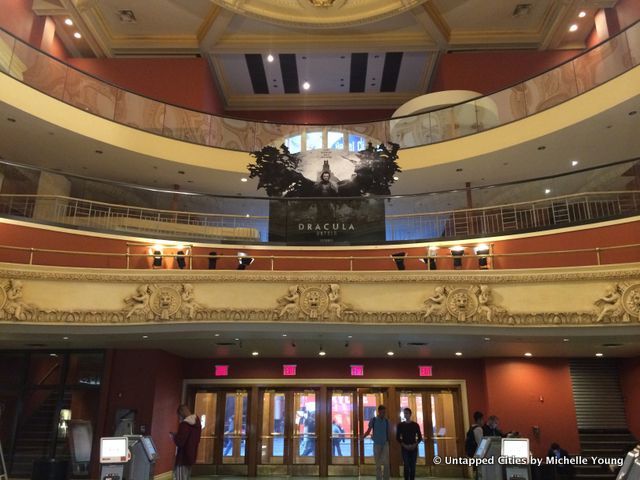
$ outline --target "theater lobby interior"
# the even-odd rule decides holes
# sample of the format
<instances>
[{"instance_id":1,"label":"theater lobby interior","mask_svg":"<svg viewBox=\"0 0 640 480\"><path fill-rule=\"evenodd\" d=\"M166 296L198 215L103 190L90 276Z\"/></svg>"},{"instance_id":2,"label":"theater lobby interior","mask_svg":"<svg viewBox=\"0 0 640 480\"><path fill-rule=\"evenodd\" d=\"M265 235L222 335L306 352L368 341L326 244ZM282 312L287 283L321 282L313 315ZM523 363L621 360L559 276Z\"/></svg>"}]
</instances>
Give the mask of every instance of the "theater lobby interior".
<instances>
[{"instance_id":1,"label":"theater lobby interior","mask_svg":"<svg viewBox=\"0 0 640 480\"><path fill-rule=\"evenodd\" d=\"M195 414L200 436L190 474L193 479L290 478L376 478L380 435L364 436L382 404L389 423L388 475L403 479L410 462L395 434L408 407L424 438L415 448L415 478L506 480L640 480L640 348L640 0L0 0L0 480L168 480L173 479L180 404ZM473 436L474 412L482 412L487 423L481 442ZM560 457L574 459L568 467L553 462ZM498 431L490 429L489 417L497 417Z\"/></svg>"}]
</instances>

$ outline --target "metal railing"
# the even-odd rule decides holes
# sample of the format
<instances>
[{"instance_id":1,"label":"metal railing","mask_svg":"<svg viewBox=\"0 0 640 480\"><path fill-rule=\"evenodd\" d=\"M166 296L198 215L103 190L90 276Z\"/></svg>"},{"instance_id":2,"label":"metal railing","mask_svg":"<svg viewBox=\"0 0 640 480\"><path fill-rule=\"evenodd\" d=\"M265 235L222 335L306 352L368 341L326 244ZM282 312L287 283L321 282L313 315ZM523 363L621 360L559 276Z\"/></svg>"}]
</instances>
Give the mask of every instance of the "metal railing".
<instances>
[{"instance_id":1,"label":"metal railing","mask_svg":"<svg viewBox=\"0 0 640 480\"><path fill-rule=\"evenodd\" d=\"M54 195L24 195L2 194L0 198L0 215L27 219L33 221L105 232L199 241L220 242L240 242L248 244L267 243L269 216L237 215L165 210L122 205ZM445 240L500 235L562 227L640 214L640 191L613 191L609 192L588 192L532 201L478 208L432 212L386 215L387 242L401 241L408 230L413 240ZM264 199L265 203L276 201L287 203L287 199ZM332 198L318 201L333 202Z\"/></svg>"},{"instance_id":2,"label":"metal railing","mask_svg":"<svg viewBox=\"0 0 640 480\"><path fill-rule=\"evenodd\" d=\"M239 258L251 259L249 270L290 271L376 271L395 270L393 264L398 262L389 252L375 252L364 255L318 255L262 254L258 251L245 253L241 258L237 253L197 253L189 252L183 255L175 253L156 253L150 244L127 244L125 252L84 251L0 245L0 262L20 264L66 267L83 267L113 269L153 269L159 272L169 272L183 271L174 260L181 258L185 260L185 270L246 270L237 268ZM488 254L466 254L462 257L455 257L450 254L425 255L406 255L402 257L403 266L400 270L444 271L455 270L512 270L537 268L532 266L532 262L541 268L572 267L586 267L640 262L640 243L609 246L554 250L540 250L512 253L494 253L490 244ZM449 246L439 246L438 252L448 251ZM216 266L212 268L209 260L216 258ZM131 250L132 245L139 247L137 252ZM152 263L157 259L162 259L157 266ZM318 262L322 262L323 268L319 269ZM193 248L204 251L204 247ZM456 265L456 258L461 262Z\"/></svg>"},{"instance_id":3,"label":"metal railing","mask_svg":"<svg viewBox=\"0 0 640 480\"><path fill-rule=\"evenodd\" d=\"M615 36L546 72L504 90L456 105L422 114L373 122L319 126L283 124L242 120L191 110L152 99L127 91L83 72L23 42L8 32L0 29L0 51L8 53L0 56L0 71L50 96L98 116L148 132L180 140L212 147L249 152L258 150L267 145L282 142L285 137L306 134L308 129L317 130L326 127L345 133L352 132L376 142L389 140L398 143L403 149L445 141L480 132L527 117L571 99L608 81L640 64L640 23L637 22Z\"/></svg>"}]
</instances>

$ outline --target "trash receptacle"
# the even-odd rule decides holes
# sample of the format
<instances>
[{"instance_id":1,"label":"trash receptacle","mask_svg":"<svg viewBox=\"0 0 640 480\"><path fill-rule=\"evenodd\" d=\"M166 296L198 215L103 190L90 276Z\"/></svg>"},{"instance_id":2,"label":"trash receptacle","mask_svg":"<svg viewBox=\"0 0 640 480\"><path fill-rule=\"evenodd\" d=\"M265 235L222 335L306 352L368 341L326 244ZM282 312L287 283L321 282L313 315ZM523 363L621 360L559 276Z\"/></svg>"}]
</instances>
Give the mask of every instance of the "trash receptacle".
<instances>
[{"instance_id":1,"label":"trash receptacle","mask_svg":"<svg viewBox=\"0 0 640 480\"><path fill-rule=\"evenodd\" d=\"M34 461L31 478L31 480L67 480L69 475L68 474L69 460L60 460L53 458L42 458Z\"/></svg>"}]
</instances>

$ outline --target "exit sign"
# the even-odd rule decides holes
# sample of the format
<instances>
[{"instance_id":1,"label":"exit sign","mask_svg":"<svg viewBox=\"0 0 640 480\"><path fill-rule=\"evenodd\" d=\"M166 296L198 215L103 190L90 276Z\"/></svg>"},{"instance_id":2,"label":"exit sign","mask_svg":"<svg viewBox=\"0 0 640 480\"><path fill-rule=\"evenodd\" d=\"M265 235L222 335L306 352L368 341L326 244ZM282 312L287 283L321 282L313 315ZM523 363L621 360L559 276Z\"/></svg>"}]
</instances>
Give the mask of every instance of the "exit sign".
<instances>
[{"instance_id":1,"label":"exit sign","mask_svg":"<svg viewBox=\"0 0 640 480\"><path fill-rule=\"evenodd\" d=\"M431 377L433 373L432 370L432 366L420 366L418 367L419 371L419 376L422 377Z\"/></svg>"},{"instance_id":2,"label":"exit sign","mask_svg":"<svg viewBox=\"0 0 640 480\"><path fill-rule=\"evenodd\" d=\"M215 365L214 371L214 375L217 377L224 377L228 376L229 372L229 366L227 365Z\"/></svg>"},{"instance_id":3,"label":"exit sign","mask_svg":"<svg viewBox=\"0 0 640 480\"><path fill-rule=\"evenodd\" d=\"M283 367L283 376L296 376L297 366L296 364L284 364Z\"/></svg>"},{"instance_id":4,"label":"exit sign","mask_svg":"<svg viewBox=\"0 0 640 480\"><path fill-rule=\"evenodd\" d=\"M364 366L362 365L351 365L350 368L350 372L351 376L363 376L364 374Z\"/></svg>"}]
</instances>

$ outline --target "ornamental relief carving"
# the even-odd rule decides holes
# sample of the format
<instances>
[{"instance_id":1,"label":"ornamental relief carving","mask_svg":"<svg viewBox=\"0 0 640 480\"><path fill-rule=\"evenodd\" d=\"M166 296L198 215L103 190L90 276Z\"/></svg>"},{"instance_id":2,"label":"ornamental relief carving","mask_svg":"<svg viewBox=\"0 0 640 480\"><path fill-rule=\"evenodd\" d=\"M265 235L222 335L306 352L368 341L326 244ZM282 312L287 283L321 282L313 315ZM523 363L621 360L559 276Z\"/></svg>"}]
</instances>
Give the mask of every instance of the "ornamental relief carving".
<instances>
[{"instance_id":1,"label":"ornamental relief carving","mask_svg":"<svg viewBox=\"0 0 640 480\"><path fill-rule=\"evenodd\" d=\"M22 281L14 279L0 280L0 322L18 321L31 323L68 324L137 324L159 322L312 322L366 324L482 325L493 326L591 326L604 323L621 324L640 321L640 282L615 283L608 287L603 296L594 301L595 309L581 312L510 312L495 301L491 287L485 284L457 285L440 285L424 295L423 308L414 311L368 311L355 309L342 301L342 289L338 283L290 285L284 295L275 300L276 308L253 309L211 308L196 301L195 288L191 283L141 283L123 300L124 306L118 309L98 311L72 310L46 310L24 300Z\"/></svg>"}]
</instances>

